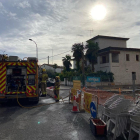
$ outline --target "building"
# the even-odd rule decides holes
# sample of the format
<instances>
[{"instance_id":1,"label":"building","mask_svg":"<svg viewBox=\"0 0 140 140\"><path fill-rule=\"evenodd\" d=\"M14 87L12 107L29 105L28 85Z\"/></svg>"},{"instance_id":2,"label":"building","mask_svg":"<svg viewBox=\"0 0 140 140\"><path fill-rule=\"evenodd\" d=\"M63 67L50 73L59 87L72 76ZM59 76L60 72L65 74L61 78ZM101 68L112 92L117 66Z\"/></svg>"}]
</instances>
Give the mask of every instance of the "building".
<instances>
[{"instance_id":1,"label":"building","mask_svg":"<svg viewBox=\"0 0 140 140\"><path fill-rule=\"evenodd\" d=\"M127 40L129 40L129 38L125 38L108 36L103 36L99 35L90 39L90 41L93 41L98 43L100 50L99 49L99 54L97 60L97 64L94 65L95 71L95 72L100 71L112 72L114 75L114 83L117 85L132 85L132 75L137 78L136 79L135 83L137 84L140 84L140 49L136 48L127 48Z\"/></svg>"},{"instance_id":2,"label":"building","mask_svg":"<svg viewBox=\"0 0 140 140\"><path fill-rule=\"evenodd\" d=\"M55 70L53 67L53 65L48 64L44 64L39 67L42 68L43 70L43 68L47 70L51 70L55 72L60 73L62 72L63 68L62 66L58 66Z\"/></svg>"}]
</instances>

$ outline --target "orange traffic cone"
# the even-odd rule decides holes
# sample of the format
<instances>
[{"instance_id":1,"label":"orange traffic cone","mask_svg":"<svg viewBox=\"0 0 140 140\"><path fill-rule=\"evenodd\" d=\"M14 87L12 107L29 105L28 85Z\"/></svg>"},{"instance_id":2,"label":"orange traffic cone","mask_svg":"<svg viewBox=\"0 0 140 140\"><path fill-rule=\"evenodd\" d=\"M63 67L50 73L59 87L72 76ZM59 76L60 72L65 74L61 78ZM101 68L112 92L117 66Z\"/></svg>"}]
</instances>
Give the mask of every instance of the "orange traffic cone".
<instances>
[{"instance_id":1,"label":"orange traffic cone","mask_svg":"<svg viewBox=\"0 0 140 140\"><path fill-rule=\"evenodd\" d=\"M75 95L74 97L73 104L73 108L72 112L79 112L77 108L76 99Z\"/></svg>"},{"instance_id":2,"label":"orange traffic cone","mask_svg":"<svg viewBox=\"0 0 140 140\"><path fill-rule=\"evenodd\" d=\"M121 94L121 89L119 87L119 94Z\"/></svg>"}]
</instances>

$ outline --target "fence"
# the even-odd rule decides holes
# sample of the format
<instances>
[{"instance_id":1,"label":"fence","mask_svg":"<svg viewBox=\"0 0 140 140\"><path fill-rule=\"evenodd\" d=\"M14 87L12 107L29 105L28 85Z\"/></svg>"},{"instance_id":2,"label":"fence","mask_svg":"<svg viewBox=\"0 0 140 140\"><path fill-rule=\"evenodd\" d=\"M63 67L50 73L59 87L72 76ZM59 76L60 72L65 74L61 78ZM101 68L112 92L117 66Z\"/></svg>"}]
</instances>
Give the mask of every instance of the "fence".
<instances>
[{"instance_id":1,"label":"fence","mask_svg":"<svg viewBox=\"0 0 140 140\"><path fill-rule=\"evenodd\" d=\"M114 95L117 93L115 93L106 91L97 89L88 89L84 88L80 91L81 93L80 97L78 94L79 89L77 88L72 88L70 93L71 98L70 98L73 103L73 97L76 96L77 96L77 99L76 100L78 104L80 103L79 107L81 110L81 108L88 112L89 114L90 112L90 104L93 100L96 104L97 109L99 104L101 105L105 105L104 104L106 101L108 99ZM132 96L124 95L123 95L125 99L133 100L133 97Z\"/></svg>"}]
</instances>

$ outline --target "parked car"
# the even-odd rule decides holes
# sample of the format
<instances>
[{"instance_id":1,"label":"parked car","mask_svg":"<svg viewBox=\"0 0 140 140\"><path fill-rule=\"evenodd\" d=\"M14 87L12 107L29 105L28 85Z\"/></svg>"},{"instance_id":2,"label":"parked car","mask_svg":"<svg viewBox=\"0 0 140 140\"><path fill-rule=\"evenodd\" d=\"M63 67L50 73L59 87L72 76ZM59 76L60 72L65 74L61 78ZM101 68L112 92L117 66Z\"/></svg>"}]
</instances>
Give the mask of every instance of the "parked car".
<instances>
[{"instance_id":1,"label":"parked car","mask_svg":"<svg viewBox=\"0 0 140 140\"><path fill-rule=\"evenodd\" d=\"M54 85L55 83L55 79L51 78L48 78L47 83L47 87L55 86Z\"/></svg>"}]
</instances>

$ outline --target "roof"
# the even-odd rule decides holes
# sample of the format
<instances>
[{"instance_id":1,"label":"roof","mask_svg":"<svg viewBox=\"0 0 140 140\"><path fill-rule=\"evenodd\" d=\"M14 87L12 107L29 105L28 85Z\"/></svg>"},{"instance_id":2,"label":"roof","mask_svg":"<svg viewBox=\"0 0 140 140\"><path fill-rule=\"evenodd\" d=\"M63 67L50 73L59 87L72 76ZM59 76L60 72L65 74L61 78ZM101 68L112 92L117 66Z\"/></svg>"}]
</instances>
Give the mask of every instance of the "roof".
<instances>
[{"instance_id":1,"label":"roof","mask_svg":"<svg viewBox=\"0 0 140 140\"><path fill-rule=\"evenodd\" d=\"M117 37L109 36L98 35L86 41L94 40L100 38L110 39L121 40L126 40L126 41L130 39L128 38Z\"/></svg>"},{"instance_id":2,"label":"roof","mask_svg":"<svg viewBox=\"0 0 140 140\"><path fill-rule=\"evenodd\" d=\"M51 64L43 64L39 66L47 65L51 67L55 66ZM63 68L63 66L57 66L57 68Z\"/></svg>"},{"instance_id":3,"label":"roof","mask_svg":"<svg viewBox=\"0 0 140 140\"><path fill-rule=\"evenodd\" d=\"M112 46L105 48L98 51L99 53L111 51L113 50L114 51L122 51L120 50L125 51L139 51L140 53L140 49L136 48L128 48L114 47L110 47Z\"/></svg>"}]
</instances>

